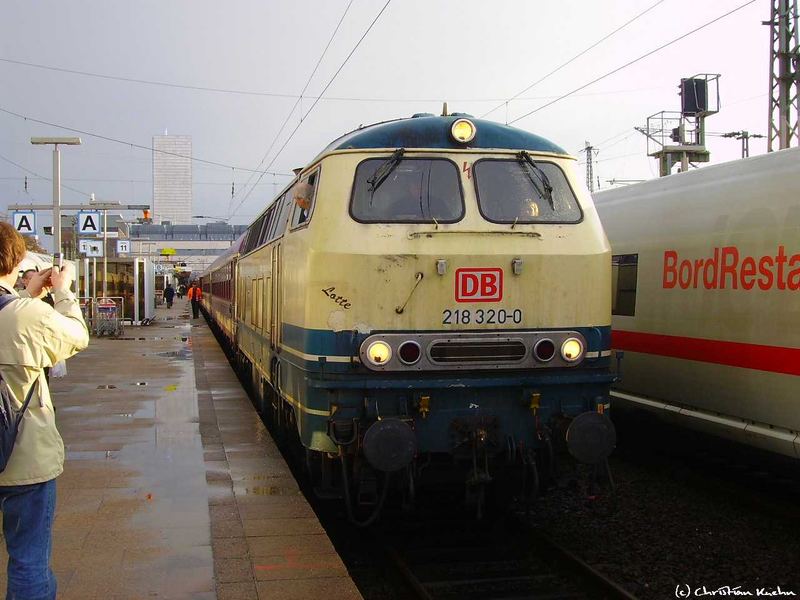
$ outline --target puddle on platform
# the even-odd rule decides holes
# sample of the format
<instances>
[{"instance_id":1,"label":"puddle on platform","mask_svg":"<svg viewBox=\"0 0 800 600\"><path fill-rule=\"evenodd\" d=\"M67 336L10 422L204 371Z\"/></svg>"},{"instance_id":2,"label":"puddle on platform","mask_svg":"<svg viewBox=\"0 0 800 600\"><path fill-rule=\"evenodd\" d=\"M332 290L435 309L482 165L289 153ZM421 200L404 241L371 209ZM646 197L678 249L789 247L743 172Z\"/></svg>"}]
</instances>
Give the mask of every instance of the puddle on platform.
<instances>
[{"instance_id":1,"label":"puddle on platform","mask_svg":"<svg viewBox=\"0 0 800 600\"><path fill-rule=\"evenodd\" d=\"M146 386L148 385L147 382L135 382L130 384L133 386Z\"/></svg>"},{"instance_id":2,"label":"puddle on platform","mask_svg":"<svg viewBox=\"0 0 800 600\"><path fill-rule=\"evenodd\" d=\"M107 384L109 385L100 385L95 389L102 390L107 390L116 389L117 387L118 386L111 384Z\"/></svg>"},{"instance_id":3,"label":"puddle on platform","mask_svg":"<svg viewBox=\"0 0 800 600\"><path fill-rule=\"evenodd\" d=\"M191 360L192 356L192 352L190 348L185 348L180 350L174 351L169 351L152 353L152 355L167 358L174 358L180 360Z\"/></svg>"}]
</instances>

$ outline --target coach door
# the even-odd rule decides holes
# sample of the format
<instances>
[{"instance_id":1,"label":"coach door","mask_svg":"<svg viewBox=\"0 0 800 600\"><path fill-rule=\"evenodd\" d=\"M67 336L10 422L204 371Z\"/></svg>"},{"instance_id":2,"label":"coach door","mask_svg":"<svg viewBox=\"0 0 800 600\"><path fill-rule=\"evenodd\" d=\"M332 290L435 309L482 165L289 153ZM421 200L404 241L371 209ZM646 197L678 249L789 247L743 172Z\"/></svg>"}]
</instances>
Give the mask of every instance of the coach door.
<instances>
[{"instance_id":1,"label":"coach door","mask_svg":"<svg viewBox=\"0 0 800 600\"><path fill-rule=\"evenodd\" d=\"M271 268L272 275L271 280L271 289L269 295L269 335L273 352L279 348L281 341L281 309L280 294L282 275L281 266L282 246L279 242L272 247Z\"/></svg>"}]
</instances>

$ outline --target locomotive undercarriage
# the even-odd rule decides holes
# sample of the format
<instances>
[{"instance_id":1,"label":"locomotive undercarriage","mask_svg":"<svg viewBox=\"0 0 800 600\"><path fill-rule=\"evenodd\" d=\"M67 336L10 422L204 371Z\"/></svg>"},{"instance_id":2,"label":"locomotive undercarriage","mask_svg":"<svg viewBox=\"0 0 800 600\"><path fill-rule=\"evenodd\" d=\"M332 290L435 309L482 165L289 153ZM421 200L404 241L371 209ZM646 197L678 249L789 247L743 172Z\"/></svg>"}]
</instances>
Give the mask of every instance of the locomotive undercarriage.
<instances>
[{"instance_id":1,"label":"locomotive undercarriage","mask_svg":"<svg viewBox=\"0 0 800 600\"><path fill-rule=\"evenodd\" d=\"M577 420L584 422L578 433L587 439L577 454L591 464L587 482L579 486L588 495L595 494L599 486L614 488L606 457L614 445L613 426L604 414L607 384L603 380L569 386L511 387L473 389L454 386L425 393L403 390L306 390L327 395L331 411L329 417L310 415L288 401L284 394L276 392L241 352L231 356L244 382L251 388L254 403L278 444L291 453L297 464L303 464L316 496L344 501L350 521L365 526L376 520L387 501L404 510L412 510L420 494L445 492L461 497L480 519L490 507L503 509L515 504L528 509L535 498L565 475L575 473L568 437ZM287 381L293 373L280 374L278 363L273 363L270 375L273 381ZM319 447L322 438L328 446ZM309 437L309 432L323 434Z\"/></svg>"},{"instance_id":2,"label":"locomotive undercarriage","mask_svg":"<svg viewBox=\"0 0 800 600\"><path fill-rule=\"evenodd\" d=\"M440 396L375 393L364 395L359 402L346 402L354 393L336 393L329 418L312 417L283 399L267 384L261 382L263 400L257 401L279 442L291 441L298 459L304 464L317 497L343 500L352 523L365 526L375 521L389 498L394 506L408 511L414 507L420 490L460 490L465 505L471 507L478 518L484 517L488 506L504 509L513 504L528 508L539 493L555 482L559 474L558 465L570 462L566 433L575 419L561 410L564 404L574 413L579 406L573 401L557 402L542 409L541 394L519 389L506 391L481 407L475 401L478 396L465 390L451 391ZM304 432L322 429L335 449L315 448ZM591 477L599 482L598 474L611 476L604 456ZM448 398L470 397L447 407L436 405ZM594 390L589 385L581 396L584 403ZM596 404L588 414L600 417ZM516 402L509 402L508 396L518 397ZM605 440L609 452L614 445Z\"/></svg>"}]
</instances>

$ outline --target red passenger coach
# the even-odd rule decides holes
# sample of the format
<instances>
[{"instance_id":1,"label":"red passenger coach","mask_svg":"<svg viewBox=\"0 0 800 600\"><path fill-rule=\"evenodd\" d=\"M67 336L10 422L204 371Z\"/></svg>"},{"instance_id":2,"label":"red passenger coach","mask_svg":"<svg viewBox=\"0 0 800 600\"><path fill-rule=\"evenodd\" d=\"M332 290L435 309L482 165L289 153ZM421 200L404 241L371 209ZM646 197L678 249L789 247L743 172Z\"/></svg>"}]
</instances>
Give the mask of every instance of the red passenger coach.
<instances>
[{"instance_id":1,"label":"red passenger coach","mask_svg":"<svg viewBox=\"0 0 800 600\"><path fill-rule=\"evenodd\" d=\"M203 310L209 318L210 323L226 338L232 343L235 339L236 331L236 324L233 315L233 308L235 300L235 285L238 259L245 234L243 234L222 254L217 258L203 274L200 279L200 283L203 293L201 304Z\"/></svg>"}]
</instances>

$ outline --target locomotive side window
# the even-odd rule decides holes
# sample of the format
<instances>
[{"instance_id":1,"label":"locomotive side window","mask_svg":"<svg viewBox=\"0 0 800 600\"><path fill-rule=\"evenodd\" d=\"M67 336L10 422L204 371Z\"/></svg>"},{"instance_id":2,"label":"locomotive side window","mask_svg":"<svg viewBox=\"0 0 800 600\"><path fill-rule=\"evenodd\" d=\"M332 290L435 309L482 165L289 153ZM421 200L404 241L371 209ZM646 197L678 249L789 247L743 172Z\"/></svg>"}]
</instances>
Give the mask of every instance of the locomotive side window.
<instances>
[{"instance_id":1,"label":"locomotive side window","mask_svg":"<svg viewBox=\"0 0 800 600\"><path fill-rule=\"evenodd\" d=\"M318 170L301 179L298 183L293 186L289 192L293 205L293 210L291 220L291 229L304 225L311 217L313 210L319 174Z\"/></svg>"},{"instance_id":2,"label":"locomotive side window","mask_svg":"<svg viewBox=\"0 0 800 600\"><path fill-rule=\"evenodd\" d=\"M365 223L389 223L393 222L416 223L452 223L460 220L465 212L458 168L451 161L443 159L404 159L391 163L393 159L379 158L362 161L357 167L351 202L351 215L357 221Z\"/></svg>"},{"instance_id":3,"label":"locomotive side window","mask_svg":"<svg viewBox=\"0 0 800 600\"><path fill-rule=\"evenodd\" d=\"M612 260L612 315L634 316L635 312L638 266L638 254L628 254L626 255L613 255Z\"/></svg>"},{"instance_id":4,"label":"locomotive side window","mask_svg":"<svg viewBox=\"0 0 800 600\"><path fill-rule=\"evenodd\" d=\"M242 254L245 254L255 249L258 245L261 230L262 230L266 215L263 215L251 225L248 230L248 234L242 249Z\"/></svg>"},{"instance_id":5,"label":"locomotive side window","mask_svg":"<svg viewBox=\"0 0 800 600\"><path fill-rule=\"evenodd\" d=\"M481 159L475 163L473 169L480 211L487 220L497 223L578 223L582 217L582 212L575 196L562 170L556 164L539 161L526 162L518 159Z\"/></svg>"},{"instance_id":6,"label":"locomotive side window","mask_svg":"<svg viewBox=\"0 0 800 600\"><path fill-rule=\"evenodd\" d=\"M269 240L269 231L273 222L274 222L275 208L274 204L265 214L263 223L258 242L256 247L259 247L264 244Z\"/></svg>"},{"instance_id":7,"label":"locomotive side window","mask_svg":"<svg viewBox=\"0 0 800 600\"><path fill-rule=\"evenodd\" d=\"M286 193L281 196L277 202L276 208L279 212L276 220L274 229L271 233L270 239L275 239L283 235L286 229L289 211L292 205L291 198L289 193Z\"/></svg>"}]
</instances>

